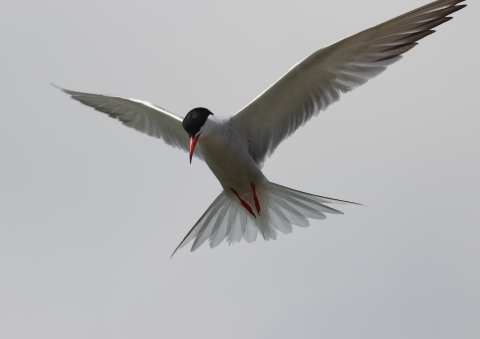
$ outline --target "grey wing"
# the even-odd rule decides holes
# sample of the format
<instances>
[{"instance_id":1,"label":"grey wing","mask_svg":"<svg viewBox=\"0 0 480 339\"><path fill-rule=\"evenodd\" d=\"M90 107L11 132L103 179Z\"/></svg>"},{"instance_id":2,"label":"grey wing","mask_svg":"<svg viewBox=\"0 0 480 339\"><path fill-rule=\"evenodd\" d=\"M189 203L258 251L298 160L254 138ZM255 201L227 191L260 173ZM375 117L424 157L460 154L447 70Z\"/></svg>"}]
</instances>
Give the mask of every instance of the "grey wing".
<instances>
[{"instance_id":1,"label":"grey wing","mask_svg":"<svg viewBox=\"0 0 480 339\"><path fill-rule=\"evenodd\" d=\"M435 32L431 29L451 19L447 16L465 7L467 5L456 5L466 0L439 0L412 11L328 46L317 51L295 66L273 85L231 118L231 124L243 137L255 162L260 165L271 155L279 144L314 116L340 99L340 94L348 92L380 74L390 65L399 60L402 54L414 47L417 41Z\"/></svg>"},{"instance_id":2,"label":"grey wing","mask_svg":"<svg viewBox=\"0 0 480 339\"><path fill-rule=\"evenodd\" d=\"M108 114L111 117L119 120L124 124L148 135L162 139L169 145L183 150L189 152L189 140L188 135L182 127L182 118L148 102L139 100L114 96L85 93L77 92L60 88L61 90L70 95L74 99L101 112ZM195 150L195 154L198 158L203 159L199 150Z\"/></svg>"}]
</instances>

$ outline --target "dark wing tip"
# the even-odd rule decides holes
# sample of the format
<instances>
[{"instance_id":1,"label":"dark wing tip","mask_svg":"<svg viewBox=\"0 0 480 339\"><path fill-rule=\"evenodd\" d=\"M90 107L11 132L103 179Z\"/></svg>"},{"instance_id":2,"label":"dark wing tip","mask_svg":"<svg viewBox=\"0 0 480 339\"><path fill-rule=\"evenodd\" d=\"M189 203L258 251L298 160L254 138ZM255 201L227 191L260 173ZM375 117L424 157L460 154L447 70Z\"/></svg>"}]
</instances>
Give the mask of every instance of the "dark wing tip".
<instances>
[{"instance_id":1,"label":"dark wing tip","mask_svg":"<svg viewBox=\"0 0 480 339\"><path fill-rule=\"evenodd\" d=\"M53 83L51 83L51 85L60 90L72 96L77 92L71 91L56 85Z\"/></svg>"},{"instance_id":2,"label":"dark wing tip","mask_svg":"<svg viewBox=\"0 0 480 339\"><path fill-rule=\"evenodd\" d=\"M65 92L66 90L65 89L60 87L53 83L50 83L52 86Z\"/></svg>"}]
</instances>

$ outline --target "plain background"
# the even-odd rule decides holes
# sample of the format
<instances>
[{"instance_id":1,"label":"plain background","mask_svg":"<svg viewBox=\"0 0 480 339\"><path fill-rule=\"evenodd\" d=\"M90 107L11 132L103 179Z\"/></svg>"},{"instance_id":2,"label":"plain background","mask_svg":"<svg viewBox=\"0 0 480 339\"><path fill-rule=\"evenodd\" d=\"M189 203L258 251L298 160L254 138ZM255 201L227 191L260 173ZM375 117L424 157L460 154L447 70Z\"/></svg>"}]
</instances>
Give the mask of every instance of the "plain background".
<instances>
[{"instance_id":1,"label":"plain background","mask_svg":"<svg viewBox=\"0 0 480 339\"><path fill-rule=\"evenodd\" d=\"M73 90L121 95L150 101L183 116L194 107L205 106L218 115L231 115L243 107L295 64L319 48L427 3L423 0L305 1L0 1L0 96L1 100L0 149L0 338L309 338L480 338L480 189L479 34L480 3L475 0L394 65L376 79L350 93L283 143L263 169L271 181L304 191L363 203L368 207L344 207L345 216L334 216L267 243L260 239L253 244L221 245L213 251L205 245L193 254L184 248L169 262L170 254L220 191L220 185L201 160L188 165L188 156L70 99L49 83Z\"/></svg>"}]
</instances>

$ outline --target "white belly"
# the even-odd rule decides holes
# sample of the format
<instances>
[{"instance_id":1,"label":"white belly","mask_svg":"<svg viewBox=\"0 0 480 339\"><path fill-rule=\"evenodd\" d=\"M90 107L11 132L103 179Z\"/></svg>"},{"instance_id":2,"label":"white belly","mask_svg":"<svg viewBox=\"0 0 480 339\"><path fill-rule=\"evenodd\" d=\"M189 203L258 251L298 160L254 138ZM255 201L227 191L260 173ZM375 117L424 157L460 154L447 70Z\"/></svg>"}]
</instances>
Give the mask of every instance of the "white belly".
<instances>
[{"instance_id":1,"label":"white belly","mask_svg":"<svg viewBox=\"0 0 480 339\"><path fill-rule=\"evenodd\" d=\"M202 139L203 135L199 139L198 145L208 166L217 178L223 187L226 193L230 195L232 188L238 192L243 198L251 197L252 190L251 186L252 182L257 188L268 181L258 166L253 160L246 149L237 138L236 134L231 133L227 130L223 130L212 134Z\"/></svg>"}]
</instances>

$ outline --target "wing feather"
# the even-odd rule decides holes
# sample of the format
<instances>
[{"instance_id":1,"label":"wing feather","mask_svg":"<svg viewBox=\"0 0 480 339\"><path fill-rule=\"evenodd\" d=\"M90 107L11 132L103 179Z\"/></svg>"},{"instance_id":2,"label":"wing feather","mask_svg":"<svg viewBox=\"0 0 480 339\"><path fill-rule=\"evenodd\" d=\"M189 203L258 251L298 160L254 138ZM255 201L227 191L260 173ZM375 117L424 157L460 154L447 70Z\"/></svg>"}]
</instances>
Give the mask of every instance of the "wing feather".
<instances>
[{"instance_id":1,"label":"wing feather","mask_svg":"<svg viewBox=\"0 0 480 339\"><path fill-rule=\"evenodd\" d=\"M182 127L183 118L148 102L135 99L119 97L119 96L102 95L78 92L57 87L72 97L72 98L105 114L120 121L127 126L154 137L162 139L169 145L183 150L189 152L189 140L188 135ZM195 149L195 154L198 158L203 159L199 149Z\"/></svg>"},{"instance_id":2,"label":"wing feather","mask_svg":"<svg viewBox=\"0 0 480 339\"><path fill-rule=\"evenodd\" d=\"M275 150L280 143L319 112L326 109L340 98L340 94L348 92L380 74L390 65L401 59L402 55L417 45L417 41L433 33L433 28L451 19L449 15L467 6L458 4L466 0L438 0L381 24L344 39L317 51L295 66L273 85L231 118L231 123L242 135L252 157L260 166Z\"/></svg>"}]
</instances>

